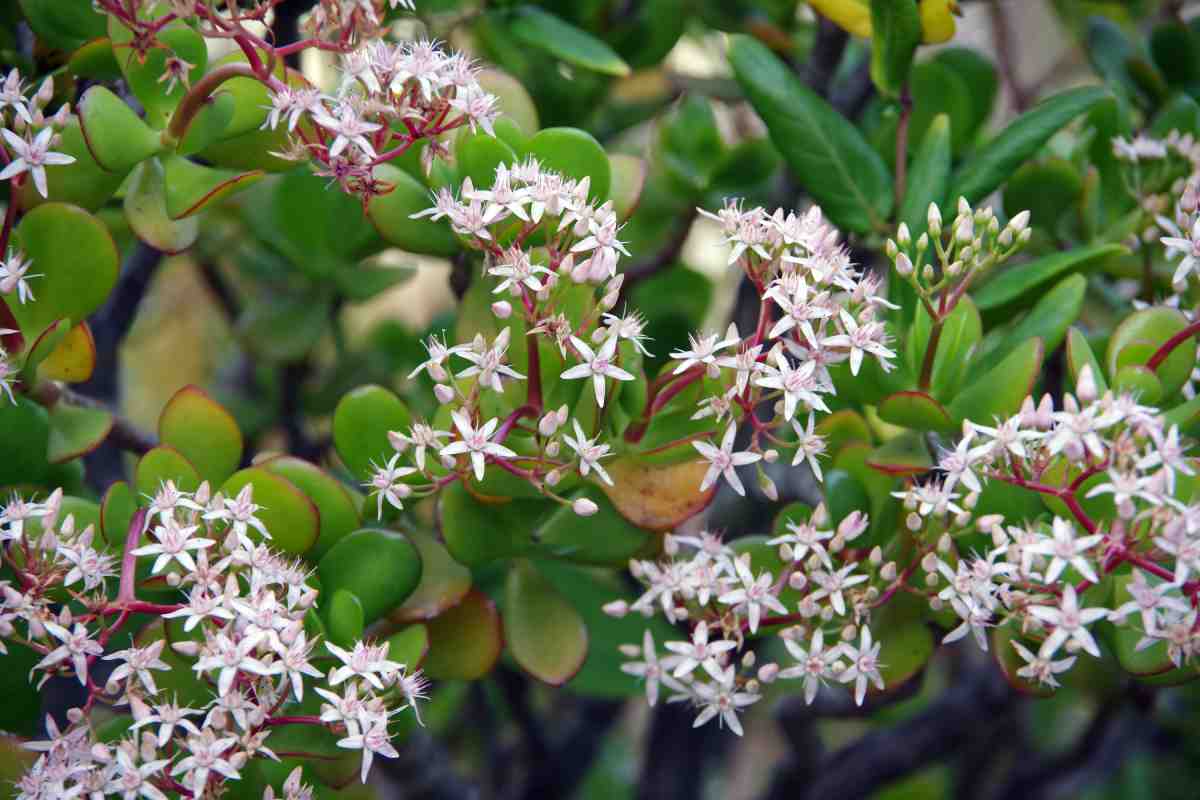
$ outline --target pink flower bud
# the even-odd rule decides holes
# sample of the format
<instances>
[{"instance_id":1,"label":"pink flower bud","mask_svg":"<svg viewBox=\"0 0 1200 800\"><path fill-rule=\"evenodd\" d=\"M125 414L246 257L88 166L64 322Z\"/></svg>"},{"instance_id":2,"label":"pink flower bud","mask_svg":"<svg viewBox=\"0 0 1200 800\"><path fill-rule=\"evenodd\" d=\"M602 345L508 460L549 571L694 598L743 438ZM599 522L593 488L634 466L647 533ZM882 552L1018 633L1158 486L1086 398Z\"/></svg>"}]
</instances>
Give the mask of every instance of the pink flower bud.
<instances>
[{"instance_id":1,"label":"pink flower bud","mask_svg":"<svg viewBox=\"0 0 1200 800\"><path fill-rule=\"evenodd\" d=\"M572 503L572 508L575 513L580 516L590 516L594 514L598 511L598 507L596 503L587 498L579 498Z\"/></svg>"},{"instance_id":2,"label":"pink flower bud","mask_svg":"<svg viewBox=\"0 0 1200 800\"><path fill-rule=\"evenodd\" d=\"M914 267L908 255L904 253L899 253L895 260L895 267L898 274L903 277L908 277L913 273Z\"/></svg>"},{"instance_id":3,"label":"pink flower bud","mask_svg":"<svg viewBox=\"0 0 1200 800\"><path fill-rule=\"evenodd\" d=\"M560 425L557 414L552 411L544 415L540 420L538 426L539 433L543 436L549 437L553 435Z\"/></svg>"},{"instance_id":4,"label":"pink flower bud","mask_svg":"<svg viewBox=\"0 0 1200 800\"><path fill-rule=\"evenodd\" d=\"M453 389L449 386L445 384L436 384L434 391L436 397L440 403L445 404L451 402L454 398L455 394Z\"/></svg>"},{"instance_id":5,"label":"pink flower bud","mask_svg":"<svg viewBox=\"0 0 1200 800\"><path fill-rule=\"evenodd\" d=\"M402 453L408 448L408 442L399 431L389 431L387 435L390 444L397 453Z\"/></svg>"},{"instance_id":6,"label":"pink flower bud","mask_svg":"<svg viewBox=\"0 0 1200 800\"><path fill-rule=\"evenodd\" d=\"M759 668L757 675L758 680L764 684L772 684L777 677L780 670L779 665L773 662L764 665Z\"/></svg>"},{"instance_id":7,"label":"pink flower bud","mask_svg":"<svg viewBox=\"0 0 1200 800\"><path fill-rule=\"evenodd\" d=\"M1091 364L1085 364L1081 369L1076 381L1076 389L1075 394L1081 404L1085 405L1089 405L1095 401L1098 395L1098 390Z\"/></svg>"},{"instance_id":8,"label":"pink flower bud","mask_svg":"<svg viewBox=\"0 0 1200 800\"><path fill-rule=\"evenodd\" d=\"M615 600L602 605L602 611L606 614L615 618L622 618L627 615L629 609L627 601L621 600Z\"/></svg>"},{"instance_id":9,"label":"pink flower bud","mask_svg":"<svg viewBox=\"0 0 1200 800\"><path fill-rule=\"evenodd\" d=\"M856 509L846 516L838 525L837 534L846 541L851 541L863 533L868 528L868 517Z\"/></svg>"},{"instance_id":10,"label":"pink flower bud","mask_svg":"<svg viewBox=\"0 0 1200 800\"><path fill-rule=\"evenodd\" d=\"M497 301L491 305L491 309L494 315L500 319L507 319L511 316L512 310L511 304L507 301Z\"/></svg>"}]
</instances>

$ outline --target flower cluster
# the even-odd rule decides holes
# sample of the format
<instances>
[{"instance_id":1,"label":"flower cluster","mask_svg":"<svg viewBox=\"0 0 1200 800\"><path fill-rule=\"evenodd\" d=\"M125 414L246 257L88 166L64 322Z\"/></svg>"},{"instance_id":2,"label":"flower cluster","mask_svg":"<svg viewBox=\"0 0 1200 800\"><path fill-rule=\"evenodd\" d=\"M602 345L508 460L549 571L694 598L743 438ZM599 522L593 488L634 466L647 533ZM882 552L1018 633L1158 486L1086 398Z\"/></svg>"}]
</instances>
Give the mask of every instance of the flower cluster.
<instances>
[{"instance_id":1,"label":"flower cluster","mask_svg":"<svg viewBox=\"0 0 1200 800\"><path fill-rule=\"evenodd\" d=\"M428 139L423 161L428 169L434 157L447 153L435 137L464 125L492 133L492 124L498 113L496 98L482 89L478 81L478 68L463 54L445 52L436 42L425 40L396 44L374 39L342 56L342 81L333 97L307 86L272 85L270 110L264 126L274 129L285 122L293 144L289 156L302 161L315 160L319 174L337 181L344 191L367 198L388 191L373 176L373 167L398 156L420 139Z\"/></svg>"},{"instance_id":2,"label":"flower cluster","mask_svg":"<svg viewBox=\"0 0 1200 800\"><path fill-rule=\"evenodd\" d=\"M71 117L70 105L65 103L52 115L47 117L44 112L54 95L53 78L46 78L36 92L30 94L18 70L13 68L0 84L0 134L3 138L0 148L0 181L7 180L18 186L27 177L32 180L37 191L44 197L48 196L46 167L75 163L72 156L51 151L62 140L59 133ZM9 288L0 290L5 294L13 290ZM0 275L0 287L6 278Z\"/></svg>"},{"instance_id":3,"label":"flower cluster","mask_svg":"<svg viewBox=\"0 0 1200 800\"><path fill-rule=\"evenodd\" d=\"M53 675L70 676L87 689L87 704L72 711L66 731L47 721L50 740L28 745L42 754L18 787L24 797L120 794L160 799L169 791L205 795L224 780L237 780L249 759L274 758L269 735L276 726L298 724L321 726L340 736L337 746L361 752L363 781L375 755L396 756L387 733L390 717L424 697L425 679L388 658L388 646L359 642L349 649L316 639L305 626L305 616L315 607L318 593L309 583L309 569L269 548L270 535L259 518L249 485L233 498L210 492L206 483L192 494L167 483L134 517L121 558L90 524L82 528L63 508L61 490L39 503L14 496L0 515L4 560L16 580L3 583L0 605L0 645L29 647L42 657L33 670L39 685ZM128 709L134 724L117 744L100 744L88 713L98 704ZM189 697L208 697L190 705L158 684L162 672L190 670L196 675ZM139 581L187 594L183 603L149 603L134 596ZM290 703L301 703L309 686L324 700L319 717L289 716ZM124 630L134 613L161 618L139 632ZM293 776L287 795L297 796L299 776ZM104 680L99 661L116 666Z\"/></svg>"},{"instance_id":4,"label":"flower cluster","mask_svg":"<svg viewBox=\"0 0 1200 800\"><path fill-rule=\"evenodd\" d=\"M331 42L342 42L377 37L385 33L385 26L388 12L398 8L415 12L415 0L320 0L303 21L303 27L309 35Z\"/></svg>"},{"instance_id":5,"label":"flower cluster","mask_svg":"<svg viewBox=\"0 0 1200 800\"><path fill-rule=\"evenodd\" d=\"M896 564L884 564L879 551L860 561L851 559L846 546L866 529L867 519L856 511L833 527L821 505L807 518L788 522L787 532L766 543L777 548L783 567L776 572L755 568L751 552L741 552L707 531L694 536L666 536L663 561L632 560L630 572L647 587L632 605L620 600L605 605L605 612L618 617L634 612L650 617L659 612L671 623L687 622L691 629L691 640L664 642L667 654L659 655L651 632L647 630L640 645L626 644L620 649L629 660L622 670L643 679L649 704L656 704L661 684L673 692L668 701L689 701L697 710L697 727L715 717L739 736L743 731L736 712L762 698L762 685L781 679L800 679L807 702L812 703L820 687L829 681L853 685L856 703L862 704L868 685L885 688L879 657L881 643L875 640L869 627L874 608L884 600L875 584L896 578ZM769 627L777 629L794 663L758 665L754 651L747 649L747 637Z\"/></svg>"},{"instance_id":6,"label":"flower cluster","mask_svg":"<svg viewBox=\"0 0 1200 800\"><path fill-rule=\"evenodd\" d=\"M1194 578L1200 567L1200 507L1190 501L1194 470L1176 427L1167 425L1156 410L1139 404L1131 394L1097 393L1090 366L1083 368L1076 395L1066 394L1062 408L1055 411L1048 396L1036 405L1030 396L1019 414L990 426L968 422L956 447L944 453L939 463L941 477L897 493L907 511L906 525L920 545L918 555L933 609L949 608L960 624L945 638L950 641L971 633L982 648L988 649L988 628L1007 625L1019 635L1011 643L1026 664L1016 673L1031 682L1057 686L1055 675L1071 667L1078 652L1101 656L1092 628L1101 620L1134 627L1140 635L1138 651L1165 641L1170 660L1178 667L1192 660L1200 646L1194 602L1200 585ZM1010 519L1001 514L975 515L972 510L987 481L1003 481L1041 494L1062 510L1045 521ZM976 553L960 553L956 542L976 532L991 538L991 547ZM1117 571L1127 564L1131 577L1116 590ZM1087 594L1088 588L1099 585L1103 591Z\"/></svg>"}]
</instances>

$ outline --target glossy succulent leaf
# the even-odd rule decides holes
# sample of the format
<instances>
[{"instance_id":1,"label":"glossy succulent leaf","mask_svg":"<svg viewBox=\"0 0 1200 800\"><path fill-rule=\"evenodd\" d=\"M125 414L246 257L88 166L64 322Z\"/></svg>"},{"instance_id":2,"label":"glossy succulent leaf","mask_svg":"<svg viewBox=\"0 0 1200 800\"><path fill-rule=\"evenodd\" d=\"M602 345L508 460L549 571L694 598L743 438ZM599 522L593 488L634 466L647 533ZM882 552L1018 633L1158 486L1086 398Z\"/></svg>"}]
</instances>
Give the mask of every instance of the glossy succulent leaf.
<instances>
[{"instance_id":1,"label":"glossy succulent leaf","mask_svg":"<svg viewBox=\"0 0 1200 800\"><path fill-rule=\"evenodd\" d=\"M71 50L80 46L89 40L104 36L106 18L89 3L79 2L51 2L47 0L20 0L20 6L26 21L40 39L58 49Z\"/></svg>"},{"instance_id":2,"label":"glossy succulent leaf","mask_svg":"<svg viewBox=\"0 0 1200 800\"><path fill-rule=\"evenodd\" d=\"M855 476L844 470L833 469L825 472L823 484L825 503L833 525L838 524L853 511L859 511L865 514L870 514L870 502L866 488Z\"/></svg>"},{"instance_id":3,"label":"glossy succulent leaf","mask_svg":"<svg viewBox=\"0 0 1200 800\"><path fill-rule=\"evenodd\" d=\"M342 589L352 592L361 602L365 620L368 625L401 605L416 588L420 580L422 565L419 551L402 533L381 529L368 528L351 532L328 550L318 563L318 572L323 590L327 592Z\"/></svg>"},{"instance_id":4,"label":"glossy succulent leaf","mask_svg":"<svg viewBox=\"0 0 1200 800\"><path fill-rule=\"evenodd\" d=\"M48 358L66 338L71 326L70 319L60 319L48 326L37 338L33 340L26 353L25 360L21 370L22 380L27 383L31 383L42 362Z\"/></svg>"},{"instance_id":5,"label":"glossy succulent leaf","mask_svg":"<svg viewBox=\"0 0 1200 800\"><path fill-rule=\"evenodd\" d=\"M645 159L625 154L614 154L609 156L612 179L611 196L614 210L620 222L628 219L636 210L646 182L648 168Z\"/></svg>"},{"instance_id":6,"label":"glossy succulent leaf","mask_svg":"<svg viewBox=\"0 0 1200 800\"><path fill-rule=\"evenodd\" d=\"M562 686L579 671L588 653L588 632L582 617L572 604L527 560L519 560L510 568L505 584L503 605L507 648L519 665L528 673L542 681L555 686Z\"/></svg>"},{"instance_id":7,"label":"glossy succulent leaf","mask_svg":"<svg viewBox=\"0 0 1200 800\"><path fill-rule=\"evenodd\" d=\"M964 378L982 334L982 322L978 311L969 296L963 296L944 320L935 355L930 380L932 395L943 402L953 398ZM932 322L923 305L919 305L916 310L912 325L907 335L906 352L909 370L916 376L921 373L932 332Z\"/></svg>"},{"instance_id":8,"label":"glossy succulent leaf","mask_svg":"<svg viewBox=\"0 0 1200 800\"><path fill-rule=\"evenodd\" d=\"M184 131L175 151L182 156L188 156L200 152L209 146L226 137L226 132L236 110L236 99L229 91L216 91L203 103Z\"/></svg>"},{"instance_id":9,"label":"glossy succulent leaf","mask_svg":"<svg viewBox=\"0 0 1200 800\"><path fill-rule=\"evenodd\" d=\"M827 455L833 459L845 447L856 443L871 444L873 439L869 426L861 414L855 410L845 409L822 417L818 420L815 430L825 438Z\"/></svg>"},{"instance_id":10,"label":"glossy succulent leaf","mask_svg":"<svg viewBox=\"0 0 1200 800\"><path fill-rule=\"evenodd\" d=\"M105 87L97 85L89 88L80 99L78 113L83 137L96 162L104 169L123 176L136 164L159 152L162 148L159 134L148 126L124 101Z\"/></svg>"},{"instance_id":11,"label":"glossy succulent leaf","mask_svg":"<svg viewBox=\"0 0 1200 800\"><path fill-rule=\"evenodd\" d=\"M234 473L220 488L227 498L233 498L247 485L253 486L252 497L255 504L260 506L256 514L271 535L271 547L293 555L305 554L318 539L320 519L316 505L291 482L261 467L251 467ZM251 538L262 538L252 530L248 532Z\"/></svg>"},{"instance_id":12,"label":"glossy succulent leaf","mask_svg":"<svg viewBox=\"0 0 1200 800\"><path fill-rule=\"evenodd\" d=\"M997 418L1003 419L1017 412L1025 397L1030 393L1041 366L1044 350L1041 339L1031 339L1020 345L994 367L973 381L956 396L947 409L958 425L966 418L986 425Z\"/></svg>"},{"instance_id":13,"label":"glossy succulent leaf","mask_svg":"<svg viewBox=\"0 0 1200 800\"><path fill-rule=\"evenodd\" d=\"M496 169L500 165L511 166L518 161L517 155L503 140L493 137L482 131L473 133L463 128L457 140L455 150L455 162L460 180L470 178L477 189L488 189L494 185Z\"/></svg>"},{"instance_id":14,"label":"glossy succulent leaf","mask_svg":"<svg viewBox=\"0 0 1200 800\"><path fill-rule=\"evenodd\" d=\"M956 427L954 422L942 405L926 393L917 391L907 391L893 394L883 399L878 406L879 417L886 422L908 428L926 431L953 431Z\"/></svg>"},{"instance_id":15,"label":"glossy succulent leaf","mask_svg":"<svg viewBox=\"0 0 1200 800\"><path fill-rule=\"evenodd\" d=\"M411 422L411 416L406 405L390 390L375 384L356 388L343 396L334 412L333 427L333 440L339 456L353 474L361 479L367 479L373 472L372 464L383 465L394 452L388 438L389 431L407 432Z\"/></svg>"},{"instance_id":16,"label":"glossy succulent leaf","mask_svg":"<svg viewBox=\"0 0 1200 800\"><path fill-rule=\"evenodd\" d=\"M191 492L198 488L202 480L199 472L191 462L176 450L168 446L159 446L150 450L139 459L135 469L134 484L139 495L154 497L165 481L172 481L180 491Z\"/></svg>"},{"instance_id":17,"label":"glossy succulent leaf","mask_svg":"<svg viewBox=\"0 0 1200 800\"><path fill-rule=\"evenodd\" d=\"M310 561L319 561L325 553L350 533L359 528L362 522L356 500L339 481L316 465L292 456L283 456L256 463L261 467L288 480L307 496L317 508L320 526L318 540L305 555Z\"/></svg>"},{"instance_id":18,"label":"glossy succulent leaf","mask_svg":"<svg viewBox=\"0 0 1200 800\"><path fill-rule=\"evenodd\" d=\"M969 133L972 137L991 116L1000 85L998 73L994 65L979 51L965 47L949 47L938 51L933 60L950 68L968 87L972 110Z\"/></svg>"},{"instance_id":19,"label":"glossy succulent leaf","mask_svg":"<svg viewBox=\"0 0 1200 800\"><path fill-rule=\"evenodd\" d=\"M101 509L101 534L111 550L119 551L123 546L138 507L138 499L133 488L124 481L117 481L110 485L102 498Z\"/></svg>"},{"instance_id":20,"label":"glossy succulent leaf","mask_svg":"<svg viewBox=\"0 0 1200 800\"><path fill-rule=\"evenodd\" d=\"M897 218L909 226L914 241L926 230L929 203L943 203L948 185L951 167L950 131L950 118L944 114L938 114L931 121L913 157L903 200ZM905 305L910 309L916 304L914 299ZM908 287L903 280L890 281Z\"/></svg>"},{"instance_id":21,"label":"glossy succulent leaf","mask_svg":"<svg viewBox=\"0 0 1200 800\"><path fill-rule=\"evenodd\" d=\"M866 232L881 225L892 210L892 181L885 164L853 125L798 80L793 73L763 45L743 34L732 37L729 58L734 74L755 109L767 125L773 142L806 190L835 224L849 231Z\"/></svg>"},{"instance_id":22,"label":"glossy succulent leaf","mask_svg":"<svg viewBox=\"0 0 1200 800\"><path fill-rule=\"evenodd\" d=\"M47 411L29 399L18 396L16 403L0 402L0 438L4 443L5 457L0 460L0 486L36 483L46 475L49 467L47 459L50 430Z\"/></svg>"},{"instance_id":23,"label":"glossy succulent leaf","mask_svg":"<svg viewBox=\"0 0 1200 800\"><path fill-rule=\"evenodd\" d=\"M368 206L367 215L382 237L392 244L410 252L444 256L452 255L460 249L458 243L448 226L425 219L412 219L411 215L431 207L432 200L427 189L411 176L390 164L381 164L375 168L375 177L392 187L387 193L373 197Z\"/></svg>"},{"instance_id":24,"label":"glossy succulent leaf","mask_svg":"<svg viewBox=\"0 0 1200 800\"><path fill-rule=\"evenodd\" d=\"M252 185L264 176L264 172L256 171L238 173L204 166L181 156L175 155L164 158L165 204L168 216L173 220L184 219L223 199Z\"/></svg>"},{"instance_id":25,"label":"glossy succulent leaf","mask_svg":"<svg viewBox=\"0 0 1200 800\"><path fill-rule=\"evenodd\" d=\"M429 650L429 634L425 625L419 624L413 624L405 627L387 637L385 641L388 647L388 659L404 665L406 671L411 671L420 667Z\"/></svg>"},{"instance_id":26,"label":"glossy succulent leaf","mask_svg":"<svg viewBox=\"0 0 1200 800\"><path fill-rule=\"evenodd\" d=\"M441 491L439 509L442 538L450 554L461 564L473 568L499 559L512 557L527 552L532 543L532 534L541 518L548 509L545 501L523 500L483 502L472 495L459 480Z\"/></svg>"},{"instance_id":27,"label":"glossy succulent leaf","mask_svg":"<svg viewBox=\"0 0 1200 800\"><path fill-rule=\"evenodd\" d=\"M80 383L91 379L96 363L96 345L90 329L86 323L80 323L71 327L53 349L37 367L39 378L70 383Z\"/></svg>"},{"instance_id":28,"label":"glossy succulent leaf","mask_svg":"<svg viewBox=\"0 0 1200 800\"><path fill-rule=\"evenodd\" d=\"M537 158L544 168L560 172L569 178L580 180L586 177L590 178L589 197L598 202L603 202L609 198L612 184L612 170L607 153L600 144L591 134L576 128L559 127L543 129L530 139L526 155L531 155Z\"/></svg>"},{"instance_id":29,"label":"glossy succulent leaf","mask_svg":"<svg viewBox=\"0 0 1200 800\"><path fill-rule=\"evenodd\" d=\"M1066 344L1066 362L1069 374L1073 383L1077 385L1079 375L1085 365L1090 366L1098 392L1102 394L1107 388L1104 370L1083 333L1077 327L1072 327L1067 331Z\"/></svg>"},{"instance_id":30,"label":"glossy succulent leaf","mask_svg":"<svg viewBox=\"0 0 1200 800\"><path fill-rule=\"evenodd\" d=\"M1095 87L1084 87L1066 91L1052 96L1015 119L978 152L973 155L954 177L948 199L953 200L961 196L973 203L996 189L1023 163L1035 153L1059 130L1109 96L1106 89Z\"/></svg>"},{"instance_id":31,"label":"glossy succulent leaf","mask_svg":"<svg viewBox=\"0 0 1200 800\"><path fill-rule=\"evenodd\" d=\"M104 205L118 189L125 173L109 171L98 164L84 138L79 118L73 116L60 133L61 141L53 150L76 159L74 163L65 165L54 165L46 167L48 196L43 198L32 181L27 181L22 185L19 196L22 208L28 210L49 201L73 204L92 212Z\"/></svg>"},{"instance_id":32,"label":"glossy succulent leaf","mask_svg":"<svg viewBox=\"0 0 1200 800\"><path fill-rule=\"evenodd\" d=\"M715 485L702 492L699 487L708 469L708 462L690 461L664 466L646 465L630 459L618 459L609 463L606 468L615 483L611 488L606 484L601 487L621 515L638 527L653 531L669 531L707 506L717 490Z\"/></svg>"},{"instance_id":33,"label":"glossy succulent leaf","mask_svg":"<svg viewBox=\"0 0 1200 800\"><path fill-rule=\"evenodd\" d=\"M387 614L392 621L399 622L426 621L433 618L459 603L472 586L472 576L469 570L453 558L442 543L428 533L415 531L407 534L409 540L419 553L421 564L421 576L418 584L402 605Z\"/></svg>"},{"instance_id":34,"label":"glossy succulent leaf","mask_svg":"<svg viewBox=\"0 0 1200 800\"><path fill-rule=\"evenodd\" d=\"M896 476L918 475L929 470L932 466L932 461L920 435L913 432L907 432L894 437L872 450L866 460L870 467L884 474Z\"/></svg>"},{"instance_id":35,"label":"glossy succulent leaf","mask_svg":"<svg viewBox=\"0 0 1200 800\"><path fill-rule=\"evenodd\" d=\"M561 506L550 515L538 532L539 551L568 559L577 563L616 566L623 566L632 557L644 551L654 540L652 534L636 526L620 514L604 492L595 486L588 486L566 497L573 502L581 497L590 500L598 506L598 511L584 521L568 506Z\"/></svg>"},{"instance_id":36,"label":"glossy succulent leaf","mask_svg":"<svg viewBox=\"0 0 1200 800\"><path fill-rule=\"evenodd\" d=\"M1006 214L1011 217L1023 210L1029 210L1032 225L1054 231L1059 220L1073 209L1078 209L1084 190L1083 178L1076 166L1061 158L1050 158L1042 161L1031 162L1024 165L1009 179L1004 189L1003 206Z\"/></svg>"},{"instance_id":37,"label":"glossy succulent leaf","mask_svg":"<svg viewBox=\"0 0 1200 800\"><path fill-rule=\"evenodd\" d=\"M489 673L499 657L504 641L500 616L492 600L478 591L470 591L458 604L427 623L429 649L423 669L428 676L436 680L475 680Z\"/></svg>"},{"instance_id":38,"label":"glossy succulent leaf","mask_svg":"<svg viewBox=\"0 0 1200 800\"><path fill-rule=\"evenodd\" d=\"M976 304L981 311L987 312L1003 308L1020 300L1046 284L1072 272L1089 269L1102 264L1108 259L1129 252L1123 246L1112 244L1096 244L1055 253L1009 268L990 280L972 294Z\"/></svg>"},{"instance_id":39,"label":"glossy succulent leaf","mask_svg":"<svg viewBox=\"0 0 1200 800\"><path fill-rule=\"evenodd\" d=\"M331 589L325 586L325 591L330 599L325 614L326 631L330 641L337 646L349 649L362 638L366 624L366 619L363 605L354 592L344 588Z\"/></svg>"},{"instance_id":40,"label":"glossy succulent leaf","mask_svg":"<svg viewBox=\"0 0 1200 800\"><path fill-rule=\"evenodd\" d=\"M478 73L477 80L482 88L497 98L497 106L503 115L514 122L525 136L532 136L540 129L539 117L536 105L522 83L511 75L495 68L485 68Z\"/></svg>"},{"instance_id":41,"label":"glossy succulent leaf","mask_svg":"<svg viewBox=\"0 0 1200 800\"><path fill-rule=\"evenodd\" d=\"M159 417L158 430L160 440L185 456L205 480L214 486L220 485L236 470L241 460L244 445L242 433L232 415L199 387L188 386L179 390L165 405Z\"/></svg>"},{"instance_id":42,"label":"glossy succulent leaf","mask_svg":"<svg viewBox=\"0 0 1200 800\"><path fill-rule=\"evenodd\" d=\"M125 216L134 233L145 243L158 250L168 253L178 253L190 247L195 241L199 233L198 219L173 220L167 208L164 168L158 158L142 161L133 170L128 181L124 202Z\"/></svg>"},{"instance_id":43,"label":"glossy succulent leaf","mask_svg":"<svg viewBox=\"0 0 1200 800\"><path fill-rule=\"evenodd\" d=\"M905 592L898 592L883 608L872 624L872 630L878 630L881 647L879 655L880 671L887 688L894 688L904 683L922 671L932 656L935 646L934 637L924 619L925 603Z\"/></svg>"},{"instance_id":44,"label":"glossy succulent leaf","mask_svg":"<svg viewBox=\"0 0 1200 800\"><path fill-rule=\"evenodd\" d=\"M86 454L98 447L108 435L112 428L114 420L112 413L106 410L67 405L60 402L49 413L50 434L48 444L47 458L52 463L61 463Z\"/></svg>"},{"instance_id":45,"label":"glossy succulent leaf","mask_svg":"<svg viewBox=\"0 0 1200 800\"><path fill-rule=\"evenodd\" d=\"M27 339L32 339L60 319L83 321L103 305L116 282L118 270L118 254L113 240L104 224L81 208L61 203L45 203L24 215L15 229L19 246L41 275L36 282L36 301L24 304L8 301L10 311Z\"/></svg>"},{"instance_id":46,"label":"glossy succulent leaf","mask_svg":"<svg viewBox=\"0 0 1200 800\"><path fill-rule=\"evenodd\" d=\"M949 129L951 152L956 155L961 152L969 141L974 108L968 84L954 69L936 60L930 60L918 64L913 68L909 84L912 97L912 110L909 122L909 153L913 152L917 143L921 142L936 117L945 114L949 119ZM894 169L894 149L884 142L884 157Z\"/></svg>"},{"instance_id":47,"label":"glossy succulent leaf","mask_svg":"<svg viewBox=\"0 0 1200 800\"><path fill-rule=\"evenodd\" d=\"M1105 356L1105 366L1108 375L1114 377L1123 366L1145 364L1160 346L1187 326L1187 320L1179 311L1163 306L1157 306L1134 312L1119 324L1110 337ZM1172 396L1188 379L1197 359L1195 347L1181 346L1176 348L1154 369L1154 375L1161 384L1162 393L1166 396Z\"/></svg>"},{"instance_id":48,"label":"glossy succulent leaf","mask_svg":"<svg viewBox=\"0 0 1200 800\"><path fill-rule=\"evenodd\" d=\"M556 58L584 69L606 75L621 77L629 74L630 68L620 56L604 41L541 8L530 5L522 5L513 11L507 20L508 28L513 37L525 45L545 51Z\"/></svg>"}]
</instances>

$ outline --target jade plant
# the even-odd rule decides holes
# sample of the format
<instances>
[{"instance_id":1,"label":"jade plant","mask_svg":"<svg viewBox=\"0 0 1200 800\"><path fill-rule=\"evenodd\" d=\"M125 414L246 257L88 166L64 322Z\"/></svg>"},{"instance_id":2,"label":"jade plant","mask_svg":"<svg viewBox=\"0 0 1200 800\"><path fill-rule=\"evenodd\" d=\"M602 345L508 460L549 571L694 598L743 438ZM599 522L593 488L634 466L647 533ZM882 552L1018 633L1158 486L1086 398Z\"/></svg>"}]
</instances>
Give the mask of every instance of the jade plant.
<instances>
[{"instance_id":1,"label":"jade plant","mask_svg":"<svg viewBox=\"0 0 1200 800\"><path fill-rule=\"evenodd\" d=\"M950 0L592 3L111 0L22 0L0 45L0 180L6 192L0 256L0 682L11 699L0 711L0 768L21 797L375 796L387 785L371 768L387 759L432 770L427 733L453 740L455 716L498 691L530 742L530 796L568 796L580 778L538 772L555 759L525 694L609 705L634 696L740 736L794 698L814 720L843 696L845 713L880 714L945 679L946 663L982 666L1005 703L1171 690L1195 679L1200 641L1200 547L1196 300L1200 287L1200 31L1165 2L1144 44L1133 20L1058 13L1096 67L1084 85L1054 93L1016 81L1006 41L997 60L952 44L961 10ZM174 384L150 434L127 414L132 385L119 348L163 256L195 272L232 324L235 354L208 386ZM344 322L364 302L417 310L396 253L445 263L456 303L427 324L387 319L355 342ZM718 44L716 79L676 74L680 39ZM993 123L1002 82L1017 111ZM850 783L872 789L884 780L866 767ZM171 356L212 345L186 340Z\"/></svg>"}]
</instances>

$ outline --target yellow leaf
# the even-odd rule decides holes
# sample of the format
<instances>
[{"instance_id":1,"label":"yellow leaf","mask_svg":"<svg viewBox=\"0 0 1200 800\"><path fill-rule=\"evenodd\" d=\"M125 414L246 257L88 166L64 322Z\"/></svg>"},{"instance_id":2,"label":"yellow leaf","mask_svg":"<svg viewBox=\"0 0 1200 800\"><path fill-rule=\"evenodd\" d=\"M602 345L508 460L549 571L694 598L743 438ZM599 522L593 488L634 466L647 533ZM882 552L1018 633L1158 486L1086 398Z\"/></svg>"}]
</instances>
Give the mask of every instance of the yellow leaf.
<instances>
[{"instance_id":1,"label":"yellow leaf","mask_svg":"<svg viewBox=\"0 0 1200 800\"><path fill-rule=\"evenodd\" d=\"M922 26L922 41L926 44L942 43L950 40L954 35L956 28L954 17L959 11L956 0L920 0L919 9Z\"/></svg>"},{"instance_id":2,"label":"yellow leaf","mask_svg":"<svg viewBox=\"0 0 1200 800\"><path fill-rule=\"evenodd\" d=\"M69 330L63 339L38 367L38 373L41 378L72 383L86 382L91 376L95 367L96 351L94 340L86 323L80 323Z\"/></svg>"},{"instance_id":3,"label":"yellow leaf","mask_svg":"<svg viewBox=\"0 0 1200 800\"><path fill-rule=\"evenodd\" d=\"M872 27L869 0L810 0L810 4L814 10L851 34L859 37L868 38L872 37Z\"/></svg>"},{"instance_id":4,"label":"yellow leaf","mask_svg":"<svg viewBox=\"0 0 1200 800\"><path fill-rule=\"evenodd\" d=\"M657 531L669 531L707 506L715 493L716 486L702 492L699 488L709 465L704 461L694 461L665 466L645 465L629 460L620 460L609 464L607 468L614 482L613 486L601 486L621 515L641 528Z\"/></svg>"}]
</instances>

